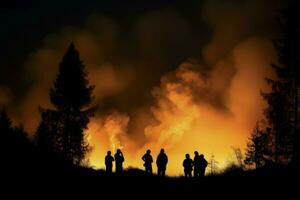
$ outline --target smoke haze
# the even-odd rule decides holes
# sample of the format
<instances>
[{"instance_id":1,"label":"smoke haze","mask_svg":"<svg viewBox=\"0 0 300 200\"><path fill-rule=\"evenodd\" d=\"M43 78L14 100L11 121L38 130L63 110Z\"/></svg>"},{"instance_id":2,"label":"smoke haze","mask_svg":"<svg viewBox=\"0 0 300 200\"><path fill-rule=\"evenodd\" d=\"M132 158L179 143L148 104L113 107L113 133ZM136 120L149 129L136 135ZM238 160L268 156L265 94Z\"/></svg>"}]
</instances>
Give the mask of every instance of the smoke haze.
<instances>
[{"instance_id":1,"label":"smoke haze","mask_svg":"<svg viewBox=\"0 0 300 200\"><path fill-rule=\"evenodd\" d=\"M10 91L0 85L0 104L6 104L15 122L24 124L26 130L33 136L39 121L38 105L51 108L48 93L55 79L59 63L69 43L74 41L87 68L90 80L96 87L94 91L95 101L99 106L96 116L92 118L87 131L89 144L93 147L90 157L90 165L103 168L105 151L120 148L124 151L127 166L142 167L142 162L140 158L146 149L151 148L155 157L161 148L165 148L170 160L169 173L173 175L182 173L181 164L186 152L192 153L197 150L209 157L213 152L223 167L231 152L231 146L243 148L257 120L261 118L264 104L259 91L268 89L263 78L273 76L270 64L276 61L276 53L272 45L272 39L277 35L276 18L282 1L254 0L230 0L226 1L218 0L211 1L207 0L188 17L183 13L171 8L155 10L140 14L137 18L125 24L107 16L91 13L83 27L67 27L45 37L43 46L30 54L25 64L26 78L30 85L23 98L25 99L10 106L10 101L13 97Z\"/></svg>"}]
</instances>

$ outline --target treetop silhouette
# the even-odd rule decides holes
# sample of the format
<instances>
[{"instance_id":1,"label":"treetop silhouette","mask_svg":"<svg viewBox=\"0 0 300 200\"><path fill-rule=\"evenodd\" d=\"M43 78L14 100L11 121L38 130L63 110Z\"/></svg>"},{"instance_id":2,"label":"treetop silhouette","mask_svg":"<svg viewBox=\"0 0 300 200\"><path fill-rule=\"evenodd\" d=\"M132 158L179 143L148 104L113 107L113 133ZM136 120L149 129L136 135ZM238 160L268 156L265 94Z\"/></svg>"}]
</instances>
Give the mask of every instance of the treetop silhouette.
<instances>
[{"instance_id":1,"label":"treetop silhouette","mask_svg":"<svg viewBox=\"0 0 300 200\"><path fill-rule=\"evenodd\" d=\"M50 91L50 98L51 102L58 110L71 109L81 109L85 106L89 105L93 99L92 94L94 87L89 84L87 77L87 73L85 67L80 59L79 53L75 46L73 42L72 42L69 47L61 62L59 66L59 71L53 87Z\"/></svg>"},{"instance_id":2,"label":"treetop silhouette","mask_svg":"<svg viewBox=\"0 0 300 200\"><path fill-rule=\"evenodd\" d=\"M84 130L86 129L89 122L89 118L94 114L95 109L94 107L86 108L85 107L89 106L93 98L92 94L94 87L89 84L85 67L80 59L79 53L74 44L75 43L71 43L60 64L58 74L53 87L50 91L50 97L51 103L55 106L55 110L40 108L41 116L42 119L37 131L37 142L39 146L52 150L67 160L78 165L82 163L89 148L85 138Z\"/></svg>"}]
</instances>

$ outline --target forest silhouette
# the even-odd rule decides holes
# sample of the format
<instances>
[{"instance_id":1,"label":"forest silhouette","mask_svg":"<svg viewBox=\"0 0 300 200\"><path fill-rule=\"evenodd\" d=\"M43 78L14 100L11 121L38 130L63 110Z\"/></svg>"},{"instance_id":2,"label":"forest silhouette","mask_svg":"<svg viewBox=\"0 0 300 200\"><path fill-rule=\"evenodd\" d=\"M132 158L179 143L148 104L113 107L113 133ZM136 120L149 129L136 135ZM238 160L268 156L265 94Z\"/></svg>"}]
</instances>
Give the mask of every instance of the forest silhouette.
<instances>
[{"instance_id":1,"label":"forest silhouette","mask_svg":"<svg viewBox=\"0 0 300 200\"><path fill-rule=\"evenodd\" d=\"M9 172L14 177L41 177L45 178L62 177L95 177L106 181L129 177L136 177L147 180L155 180L164 178L168 181L187 181L182 177L164 177L169 174L167 168L168 157L163 148L155 161L152 157L150 148L141 159L144 161L145 170L135 169L124 169L122 164L126 158L119 149L116 153L108 150L106 158L101 158L106 165L106 171L93 169L85 165L86 157L90 149L86 141L85 131L90 120L98 107L93 106L93 87L87 79L87 72L74 43L71 43L60 63L58 73L53 86L50 90L49 97L54 109L39 107L41 119L33 141L30 140L22 126L14 126L4 107L0 113L1 155L5 168L4 172ZM282 33L280 38L274 40L274 45L278 52L279 65L272 65L278 79L266 79L272 90L268 92L262 91L261 94L267 104L265 112L265 121L258 121L249 140L245 157L241 164L228 167L222 174L211 174L204 178L205 168L209 164L202 154L195 151L195 158L191 159L188 154L182 160L183 164L182 170L187 178L193 176L204 181L216 177L252 177L271 176L275 177L298 174L298 169L300 162L300 156L299 115L299 66L300 52L298 47L300 30L296 25L299 14L297 7L291 4L289 8L282 11L282 20L279 21ZM152 170L152 162L158 166L158 174ZM113 162L115 162L115 170L113 170ZM191 182L196 180L191 178Z\"/></svg>"}]
</instances>

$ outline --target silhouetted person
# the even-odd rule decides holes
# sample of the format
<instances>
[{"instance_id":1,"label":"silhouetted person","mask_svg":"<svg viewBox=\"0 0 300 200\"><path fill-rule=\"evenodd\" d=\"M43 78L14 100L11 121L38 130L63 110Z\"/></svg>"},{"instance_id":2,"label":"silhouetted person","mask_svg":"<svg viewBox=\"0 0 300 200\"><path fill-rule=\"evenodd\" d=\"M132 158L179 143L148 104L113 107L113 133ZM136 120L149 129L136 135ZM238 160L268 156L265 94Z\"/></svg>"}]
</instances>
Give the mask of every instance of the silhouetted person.
<instances>
[{"instance_id":1,"label":"silhouetted person","mask_svg":"<svg viewBox=\"0 0 300 200\"><path fill-rule=\"evenodd\" d=\"M116 165L116 173L121 173L123 170L123 166L124 158L123 154L120 149L117 149L117 151L115 155L114 154Z\"/></svg>"},{"instance_id":2,"label":"silhouetted person","mask_svg":"<svg viewBox=\"0 0 300 200\"><path fill-rule=\"evenodd\" d=\"M199 160L200 164L200 169L199 167L200 170L200 174L199 172L200 177L204 177L205 175L205 171L208 164L208 163L204 157L204 156L202 153L200 156L200 162Z\"/></svg>"},{"instance_id":3,"label":"silhouetted person","mask_svg":"<svg viewBox=\"0 0 300 200\"><path fill-rule=\"evenodd\" d=\"M152 165L153 159L150 153L152 152L148 149L146 153L146 154L143 155L142 159L144 162L145 171L150 174L152 174Z\"/></svg>"},{"instance_id":4,"label":"silhouetted person","mask_svg":"<svg viewBox=\"0 0 300 200\"><path fill-rule=\"evenodd\" d=\"M184 161L183 162L184 171L185 177L192 177L193 164L193 160L191 159L189 154L186 154L185 157L186 157Z\"/></svg>"},{"instance_id":5,"label":"silhouetted person","mask_svg":"<svg viewBox=\"0 0 300 200\"><path fill-rule=\"evenodd\" d=\"M194 156L195 154L193 163L194 167L194 177L200 177L201 167L201 158L198 152L196 150L194 153Z\"/></svg>"},{"instance_id":6,"label":"silhouetted person","mask_svg":"<svg viewBox=\"0 0 300 200\"><path fill-rule=\"evenodd\" d=\"M109 174L113 173L112 172L113 163L114 159L112 155L111 157L111 151L108 151L106 156L105 158L106 172Z\"/></svg>"},{"instance_id":7,"label":"silhouetted person","mask_svg":"<svg viewBox=\"0 0 300 200\"><path fill-rule=\"evenodd\" d=\"M164 151L164 149L161 149L160 153L157 157L156 163L157 165L158 171L158 175L161 176L165 176L166 166L168 162L168 158Z\"/></svg>"}]
</instances>

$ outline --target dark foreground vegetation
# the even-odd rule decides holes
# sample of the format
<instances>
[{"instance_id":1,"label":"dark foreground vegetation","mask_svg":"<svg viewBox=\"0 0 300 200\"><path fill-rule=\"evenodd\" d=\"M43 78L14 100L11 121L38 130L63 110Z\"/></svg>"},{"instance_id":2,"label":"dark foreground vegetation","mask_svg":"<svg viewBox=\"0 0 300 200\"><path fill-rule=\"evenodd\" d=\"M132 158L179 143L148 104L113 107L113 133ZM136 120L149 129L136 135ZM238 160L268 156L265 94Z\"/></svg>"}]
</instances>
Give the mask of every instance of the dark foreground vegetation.
<instances>
[{"instance_id":1,"label":"dark foreground vegetation","mask_svg":"<svg viewBox=\"0 0 300 200\"><path fill-rule=\"evenodd\" d=\"M28 197L40 192L44 195L53 195L62 192L72 196L79 194L91 194L101 196L121 197L141 199L141 198L162 196L169 197L173 195L198 196L196 195L227 196L232 196L246 195L250 197L263 196L261 195L273 196L278 194L291 195L297 194L297 183L299 179L299 169L291 166L278 166L280 165L265 166L258 169L245 171L238 167L233 166L224 171L224 173L216 175L211 175L201 178L167 177L159 177L155 175L149 176L143 170L135 169L127 169L120 174L107 175L104 170L97 170L87 167L83 167L66 160L53 152L49 152L36 146L23 135L21 129L16 128L13 132L12 137L6 141L11 142L2 143L0 152L6 152L1 155L2 160L1 169L1 180L4 184L1 188L1 192L11 191L9 195L20 195Z\"/></svg>"},{"instance_id":2,"label":"dark foreground vegetation","mask_svg":"<svg viewBox=\"0 0 300 200\"><path fill-rule=\"evenodd\" d=\"M103 170L97 170L87 167L82 167L69 163L50 153L44 152L32 146L27 152L23 150L14 152L8 160L1 171L2 182L4 180L10 188L36 187L45 190L53 190L53 192L59 191L63 188L80 188L81 193L85 189L90 190L90 188L98 189L104 191L123 191L130 195L130 191L134 189L140 192L164 192L175 194L200 190L207 191L225 191L234 192L251 190L253 194L259 192L267 193L269 187L278 194L285 193L285 191L296 192L297 184L299 177L299 168L291 166L277 166L277 165L251 170L244 170L239 167L233 166L228 168L222 173L215 175L208 175L202 178L168 177L159 177L155 175L148 175L143 170L131 168L125 170L120 174L114 174L109 175ZM217 193L213 195L221 195Z\"/></svg>"}]
</instances>

